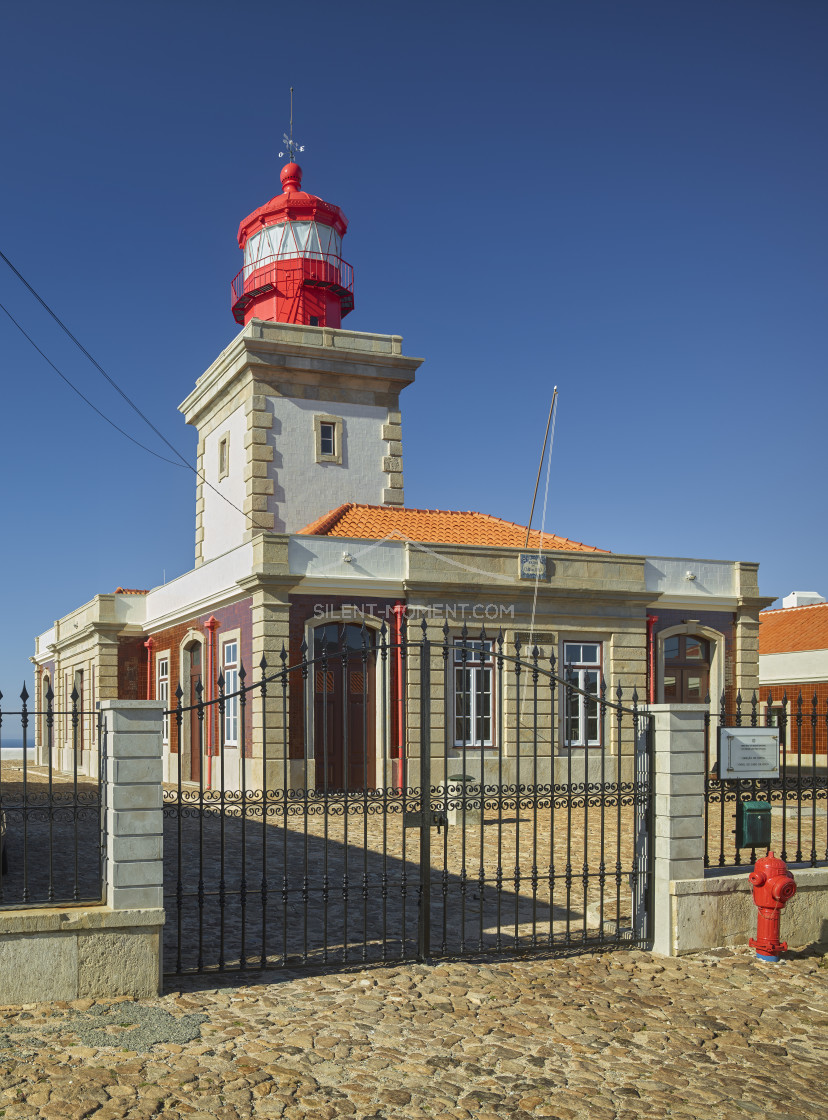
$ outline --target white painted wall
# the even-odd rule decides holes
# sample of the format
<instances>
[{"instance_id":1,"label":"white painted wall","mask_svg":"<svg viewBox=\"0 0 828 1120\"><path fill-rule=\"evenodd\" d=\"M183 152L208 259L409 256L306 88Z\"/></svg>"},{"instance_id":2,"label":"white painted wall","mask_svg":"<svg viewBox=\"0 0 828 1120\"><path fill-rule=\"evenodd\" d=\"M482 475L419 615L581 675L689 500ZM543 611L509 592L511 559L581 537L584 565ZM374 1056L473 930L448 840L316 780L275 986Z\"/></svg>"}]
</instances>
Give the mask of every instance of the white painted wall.
<instances>
[{"instance_id":1,"label":"white painted wall","mask_svg":"<svg viewBox=\"0 0 828 1120\"><path fill-rule=\"evenodd\" d=\"M364 540L350 540L343 538L322 538L295 536L290 539L288 548L289 566L291 574L314 578L324 578L402 581L407 575L407 550L404 542L371 542ZM353 557L349 562L343 559L345 554Z\"/></svg>"},{"instance_id":2,"label":"white painted wall","mask_svg":"<svg viewBox=\"0 0 828 1120\"><path fill-rule=\"evenodd\" d=\"M387 422L387 409L381 406L268 397L268 406L274 415L270 438L275 452L272 467L275 491L271 500L276 532L295 532L330 510L346 502L381 504L388 477L382 469L388 446L382 438L382 425ZM314 420L315 413L343 418L342 463L316 463Z\"/></svg>"},{"instance_id":3,"label":"white painted wall","mask_svg":"<svg viewBox=\"0 0 828 1120\"><path fill-rule=\"evenodd\" d=\"M146 626L155 628L181 612L185 607L196 613L217 606L222 600L238 593L237 580L251 573L253 561L253 542L247 542L220 556L151 591L144 597Z\"/></svg>"},{"instance_id":4,"label":"white painted wall","mask_svg":"<svg viewBox=\"0 0 828 1120\"><path fill-rule=\"evenodd\" d=\"M242 542L247 525L243 511L245 496L245 472L246 450L244 446L247 424L244 406L241 405L205 439L204 472L207 480L215 489L205 484L202 488L204 503L202 524L204 531L202 546L202 559L207 560L222 555ZM220 440L229 432L229 474L222 480L218 479L219 469L218 450Z\"/></svg>"},{"instance_id":5,"label":"white painted wall","mask_svg":"<svg viewBox=\"0 0 828 1120\"><path fill-rule=\"evenodd\" d=\"M137 595L115 594L115 612L117 620L124 624L142 624L145 617L145 604L146 596Z\"/></svg>"},{"instance_id":6,"label":"white painted wall","mask_svg":"<svg viewBox=\"0 0 828 1120\"><path fill-rule=\"evenodd\" d=\"M698 560L687 558L648 557L645 561L645 583L647 590L675 596L685 599L725 598L737 595L735 565L729 561ZM686 578L688 571L696 576L691 580Z\"/></svg>"},{"instance_id":7,"label":"white painted wall","mask_svg":"<svg viewBox=\"0 0 828 1120\"><path fill-rule=\"evenodd\" d=\"M797 607L825 603L826 599L817 592L811 591L794 591L782 599L782 608Z\"/></svg>"},{"instance_id":8,"label":"white painted wall","mask_svg":"<svg viewBox=\"0 0 828 1120\"><path fill-rule=\"evenodd\" d=\"M759 679L761 684L768 684L792 682L823 681L828 680L828 650L800 651L761 655L759 657Z\"/></svg>"}]
</instances>

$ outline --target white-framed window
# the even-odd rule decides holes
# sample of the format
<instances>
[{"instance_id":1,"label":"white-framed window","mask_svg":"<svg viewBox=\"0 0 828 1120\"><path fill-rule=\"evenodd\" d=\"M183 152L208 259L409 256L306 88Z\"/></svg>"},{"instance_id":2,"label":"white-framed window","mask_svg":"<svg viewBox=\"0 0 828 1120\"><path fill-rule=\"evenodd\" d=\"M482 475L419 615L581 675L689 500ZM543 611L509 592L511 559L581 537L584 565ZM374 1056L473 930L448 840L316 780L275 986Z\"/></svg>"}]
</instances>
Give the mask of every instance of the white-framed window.
<instances>
[{"instance_id":1,"label":"white-framed window","mask_svg":"<svg viewBox=\"0 0 828 1120\"><path fill-rule=\"evenodd\" d=\"M224 740L226 746L238 746L239 697L230 695L239 689L239 673L238 644L236 640L223 642L222 651L222 670L224 678L225 705L224 718Z\"/></svg>"},{"instance_id":2,"label":"white-framed window","mask_svg":"<svg viewBox=\"0 0 828 1120\"><path fill-rule=\"evenodd\" d=\"M601 726L598 701L601 677L602 657L602 642L564 642L563 659L564 679L576 687L572 689L565 687L564 706L565 740L568 747L600 746L601 742Z\"/></svg>"},{"instance_id":3,"label":"white-framed window","mask_svg":"<svg viewBox=\"0 0 828 1120\"><path fill-rule=\"evenodd\" d=\"M456 639L453 653L454 667L454 741L456 747L479 748L493 746L492 692L493 666L491 643L478 641Z\"/></svg>"},{"instance_id":4,"label":"white-framed window","mask_svg":"<svg viewBox=\"0 0 828 1120\"><path fill-rule=\"evenodd\" d=\"M323 456L334 456L336 453L336 427L334 423L322 421L320 425L320 451Z\"/></svg>"},{"instance_id":5,"label":"white-framed window","mask_svg":"<svg viewBox=\"0 0 828 1120\"><path fill-rule=\"evenodd\" d=\"M164 707L162 718L162 744L169 744L169 716L168 712L169 702L169 656L164 656L157 659L157 685L156 694L157 700L163 703Z\"/></svg>"},{"instance_id":6,"label":"white-framed window","mask_svg":"<svg viewBox=\"0 0 828 1120\"><path fill-rule=\"evenodd\" d=\"M329 415L317 414L314 418L315 444L315 457L317 462L342 464L343 426L342 418Z\"/></svg>"}]
</instances>

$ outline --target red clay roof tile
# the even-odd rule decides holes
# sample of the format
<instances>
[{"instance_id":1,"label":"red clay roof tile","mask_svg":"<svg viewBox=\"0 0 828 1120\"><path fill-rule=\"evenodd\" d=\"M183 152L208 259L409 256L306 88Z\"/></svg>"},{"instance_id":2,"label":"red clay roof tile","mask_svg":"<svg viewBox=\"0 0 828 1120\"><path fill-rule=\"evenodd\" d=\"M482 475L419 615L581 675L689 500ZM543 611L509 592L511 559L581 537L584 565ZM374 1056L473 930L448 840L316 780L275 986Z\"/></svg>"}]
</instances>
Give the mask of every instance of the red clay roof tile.
<instances>
[{"instance_id":1,"label":"red clay roof tile","mask_svg":"<svg viewBox=\"0 0 828 1120\"><path fill-rule=\"evenodd\" d=\"M302 535L316 535L375 540L389 537L427 543L465 544L517 548L524 548L526 531L524 526L474 511L425 510L391 506L381 506L347 503L327 513L299 531ZM601 549L554 534L532 530L528 547L571 551L606 552Z\"/></svg>"},{"instance_id":2,"label":"red clay roof tile","mask_svg":"<svg viewBox=\"0 0 828 1120\"><path fill-rule=\"evenodd\" d=\"M766 654L816 650L828 648L828 603L760 611L759 646L759 654Z\"/></svg>"}]
</instances>

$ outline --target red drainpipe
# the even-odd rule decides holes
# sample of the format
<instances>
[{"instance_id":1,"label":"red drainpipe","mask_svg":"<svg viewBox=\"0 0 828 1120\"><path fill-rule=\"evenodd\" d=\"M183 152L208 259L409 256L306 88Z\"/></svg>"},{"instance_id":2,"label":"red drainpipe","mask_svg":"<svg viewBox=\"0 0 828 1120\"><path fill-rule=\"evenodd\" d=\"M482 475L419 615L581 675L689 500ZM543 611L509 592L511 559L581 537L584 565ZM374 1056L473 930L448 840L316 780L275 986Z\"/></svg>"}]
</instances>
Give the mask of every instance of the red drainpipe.
<instances>
[{"instance_id":1,"label":"red drainpipe","mask_svg":"<svg viewBox=\"0 0 828 1120\"><path fill-rule=\"evenodd\" d=\"M205 628L208 632L207 653L207 688L206 702L208 703L214 699L215 633L220 624L212 614L205 624ZM207 756L207 788L212 790L212 757L215 752L213 746L213 728L215 715L212 705L207 710L207 718L206 722L207 738L206 750Z\"/></svg>"},{"instance_id":2,"label":"red drainpipe","mask_svg":"<svg viewBox=\"0 0 828 1120\"><path fill-rule=\"evenodd\" d=\"M394 620L394 626L393 641L396 645L396 655L395 660L396 666L394 703L396 743L392 744L392 783L395 788L400 788L403 784L404 728L404 690L402 645L403 620L405 609L405 602L397 601L393 606Z\"/></svg>"},{"instance_id":3,"label":"red drainpipe","mask_svg":"<svg viewBox=\"0 0 828 1120\"><path fill-rule=\"evenodd\" d=\"M149 700L153 699L152 677L152 660L154 644L154 640L151 635L143 644L147 650L147 672L146 699Z\"/></svg>"},{"instance_id":4,"label":"red drainpipe","mask_svg":"<svg viewBox=\"0 0 828 1120\"><path fill-rule=\"evenodd\" d=\"M656 699L655 647L654 636L654 627L658 620L658 616L647 616L647 638L648 660L648 695L649 703L655 703Z\"/></svg>"}]
</instances>

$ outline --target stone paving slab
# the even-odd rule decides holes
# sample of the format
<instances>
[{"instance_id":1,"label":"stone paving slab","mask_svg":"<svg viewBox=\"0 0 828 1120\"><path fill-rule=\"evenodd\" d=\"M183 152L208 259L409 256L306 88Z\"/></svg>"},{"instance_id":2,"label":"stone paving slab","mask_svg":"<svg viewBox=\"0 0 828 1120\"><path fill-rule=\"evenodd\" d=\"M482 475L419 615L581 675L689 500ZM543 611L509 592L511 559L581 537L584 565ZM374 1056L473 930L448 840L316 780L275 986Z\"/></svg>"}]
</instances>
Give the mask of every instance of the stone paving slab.
<instances>
[{"instance_id":1,"label":"stone paving slab","mask_svg":"<svg viewBox=\"0 0 828 1120\"><path fill-rule=\"evenodd\" d=\"M166 1120L239 1120L249 1118L388 1120L448 1117L458 1120L553 1118L560 1120L630 1120L639 1117L727 1120L748 1117L828 1119L828 961L818 949L794 951L778 966L761 965L745 950L724 949L678 960L657 958L638 950L591 955L413 964L325 974L260 974L240 979L195 978L156 1000L79 1002L0 1009L0 1117L69 1120L162 1117Z\"/></svg>"}]
</instances>

